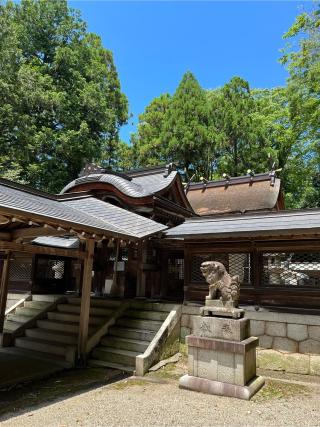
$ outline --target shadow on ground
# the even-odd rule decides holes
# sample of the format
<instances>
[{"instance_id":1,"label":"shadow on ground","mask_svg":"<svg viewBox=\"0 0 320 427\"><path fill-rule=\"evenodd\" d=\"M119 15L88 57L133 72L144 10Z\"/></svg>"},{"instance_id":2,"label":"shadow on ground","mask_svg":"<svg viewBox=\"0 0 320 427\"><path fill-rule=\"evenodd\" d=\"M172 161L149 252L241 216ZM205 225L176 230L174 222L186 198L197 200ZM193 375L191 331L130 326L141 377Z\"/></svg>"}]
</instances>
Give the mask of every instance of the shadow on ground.
<instances>
[{"instance_id":1,"label":"shadow on ground","mask_svg":"<svg viewBox=\"0 0 320 427\"><path fill-rule=\"evenodd\" d=\"M110 369L101 369L87 368L85 369L74 369L67 371L63 371L48 378L24 384L10 388L0 389L0 422L17 414L32 410L35 407L41 407L82 393L120 380L129 376L121 371Z\"/></svg>"}]
</instances>

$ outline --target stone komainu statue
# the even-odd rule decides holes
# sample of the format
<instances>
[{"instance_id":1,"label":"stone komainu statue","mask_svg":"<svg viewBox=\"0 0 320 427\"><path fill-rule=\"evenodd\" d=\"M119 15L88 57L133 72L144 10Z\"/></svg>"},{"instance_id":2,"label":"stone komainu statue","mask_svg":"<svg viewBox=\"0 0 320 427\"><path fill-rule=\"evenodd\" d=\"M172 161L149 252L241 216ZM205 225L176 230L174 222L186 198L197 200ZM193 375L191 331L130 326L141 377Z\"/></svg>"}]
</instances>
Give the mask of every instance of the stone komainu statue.
<instances>
[{"instance_id":1,"label":"stone komainu statue","mask_svg":"<svg viewBox=\"0 0 320 427\"><path fill-rule=\"evenodd\" d=\"M207 261L202 263L200 268L202 273L206 280L209 284L209 294L207 298L211 300L220 298L223 304L228 306L237 307L239 299L240 289L240 283L238 275L234 276L230 276L226 270L225 266L221 263L216 261Z\"/></svg>"}]
</instances>

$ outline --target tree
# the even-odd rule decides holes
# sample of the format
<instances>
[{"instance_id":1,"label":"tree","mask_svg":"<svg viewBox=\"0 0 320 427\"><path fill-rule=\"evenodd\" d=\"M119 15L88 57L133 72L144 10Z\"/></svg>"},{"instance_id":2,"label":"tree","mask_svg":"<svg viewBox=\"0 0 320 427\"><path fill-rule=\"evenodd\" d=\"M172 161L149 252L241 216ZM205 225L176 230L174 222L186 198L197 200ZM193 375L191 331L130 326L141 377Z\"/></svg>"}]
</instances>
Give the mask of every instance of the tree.
<instances>
[{"instance_id":1,"label":"tree","mask_svg":"<svg viewBox=\"0 0 320 427\"><path fill-rule=\"evenodd\" d=\"M224 172L232 176L237 176L246 173L247 169L251 168L257 170L256 167L264 156L264 149L261 132L257 129L255 117L256 107L254 98L250 90L249 83L239 77L234 77L230 81L221 88L209 92L208 97L211 127L214 131L214 137L216 141L216 173L220 175Z\"/></svg>"},{"instance_id":2,"label":"tree","mask_svg":"<svg viewBox=\"0 0 320 427\"><path fill-rule=\"evenodd\" d=\"M151 166L167 162L167 150L161 138L167 111L169 109L171 98L169 94L163 94L152 100L143 113L139 117L138 131L131 136L131 140L133 148L132 154L135 158L136 163L140 166Z\"/></svg>"},{"instance_id":3,"label":"tree","mask_svg":"<svg viewBox=\"0 0 320 427\"><path fill-rule=\"evenodd\" d=\"M302 184L303 196L298 203L301 207L320 207L320 187L319 183L320 169L320 6L319 2L311 13L302 13L296 18L295 22L284 36L284 38L292 40L293 44L285 49L281 60L283 64L287 65L289 73L288 86L288 98L292 125L299 137L300 151L300 156L303 161L304 172L304 180ZM290 177L293 182L297 181L294 174Z\"/></svg>"},{"instance_id":4,"label":"tree","mask_svg":"<svg viewBox=\"0 0 320 427\"><path fill-rule=\"evenodd\" d=\"M167 159L179 163L181 167L185 170L187 178L195 173L201 176L200 166L203 153L205 148L210 142L210 135L208 125L208 115L205 91L203 90L194 76L191 72L186 72L173 96L168 109L165 115L161 136L161 140L163 145L162 149Z\"/></svg>"},{"instance_id":5,"label":"tree","mask_svg":"<svg viewBox=\"0 0 320 427\"><path fill-rule=\"evenodd\" d=\"M117 146L119 128L127 119L127 99L121 92L119 80L111 52L103 47L99 36L87 32L85 23L81 19L78 12L68 7L66 0L54 2L43 0L23 0L19 3L9 2L0 6L0 145L1 153L6 153L6 158L2 155L0 159L0 170L10 172L13 158L19 178L39 188L51 191L58 191L68 182L76 177L86 161L98 161L106 151L111 157Z\"/></svg>"}]
</instances>

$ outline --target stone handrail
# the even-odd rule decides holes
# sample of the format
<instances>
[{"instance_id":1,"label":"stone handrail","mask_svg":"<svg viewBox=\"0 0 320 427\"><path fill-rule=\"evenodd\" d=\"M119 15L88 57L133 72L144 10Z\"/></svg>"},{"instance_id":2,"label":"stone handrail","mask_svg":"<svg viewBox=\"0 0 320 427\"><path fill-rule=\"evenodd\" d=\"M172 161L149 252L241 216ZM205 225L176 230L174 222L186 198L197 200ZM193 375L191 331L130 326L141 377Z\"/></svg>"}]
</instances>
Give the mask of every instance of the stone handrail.
<instances>
[{"instance_id":1,"label":"stone handrail","mask_svg":"<svg viewBox=\"0 0 320 427\"><path fill-rule=\"evenodd\" d=\"M46 307L34 316L30 318L27 322L23 323L20 327L13 331L3 331L3 340L2 344L5 348L5 346L13 346L14 338L19 337L24 335L26 329L35 327L37 320L45 318L46 314L51 311L56 309L57 305L62 303L66 301L66 297L63 296L55 300L53 303Z\"/></svg>"},{"instance_id":2,"label":"stone handrail","mask_svg":"<svg viewBox=\"0 0 320 427\"><path fill-rule=\"evenodd\" d=\"M13 305L5 311L5 316L9 315L7 314L12 314L16 309L22 306L23 306L24 302L32 299L32 296L30 295L25 295L24 297L19 300Z\"/></svg>"},{"instance_id":3,"label":"stone handrail","mask_svg":"<svg viewBox=\"0 0 320 427\"><path fill-rule=\"evenodd\" d=\"M178 351L180 331L180 322L182 309L180 305L175 305L170 312L146 350L143 354L136 356L136 376L143 376L153 364L163 357L167 357L177 352Z\"/></svg>"}]
</instances>

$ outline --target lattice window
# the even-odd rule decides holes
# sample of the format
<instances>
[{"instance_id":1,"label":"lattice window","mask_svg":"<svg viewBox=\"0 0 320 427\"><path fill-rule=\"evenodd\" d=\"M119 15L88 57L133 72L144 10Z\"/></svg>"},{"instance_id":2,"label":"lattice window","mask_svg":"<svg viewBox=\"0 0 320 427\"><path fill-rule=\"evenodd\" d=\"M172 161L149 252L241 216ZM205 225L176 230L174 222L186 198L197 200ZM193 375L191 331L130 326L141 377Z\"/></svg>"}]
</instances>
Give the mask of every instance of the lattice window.
<instances>
[{"instance_id":1,"label":"lattice window","mask_svg":"<svg viewBox=\"0 0 320 427\"><path fill-rule=\"evenodd\" d=\"M180 280L184 280L184 259L182 258L169 258L168 261L168 273L169 275L173 275L175 279Z\"/></svg>"},{"instance_id":2,"label":"lattice window","mask_svg":"<svg viewBox=\"0 0 320 427\"><path fill-rule=\"evenodd\" d=\"M217 261L222 263L231 276L238 275L241 284L251 285L251 258L250 254L246 253L211 253L209 254L198 254L193 256L191 262L191 281L196 282L206 282L201 272L200 267L202 262L209 261Z\"/></svg>"},{"instance_id":3,"label":"lattice window","mask_svg":"<svg viewBox=\"0 0 320 427\"><path fill-rule=\"evenodd\" d=\"M64 275L65 266L65 262L66 261L54 259L40 258L38 259L37 268L37 273L36 271L37 278L42 279L55 279L59 280L63 279Z\"/></svg>"},{"instance_id":4,"label":"lattice window","mask_svg":"<svg viewBox=\"0 0 320 427\"><path fill-rule=\"evenodd\" d=\"M10 264L9 281L12 282L28 282L31 280L32 268L32 261L30 260L25 260L13 259L15 260L11 260Z\"/></svg>"},{"instance_id":5,"label":"lattice window","mask_svg":"<svg viewBox=\"0 0 320 427\"><path fill-rule=\"evenodd\" d=\"M262 275L262 285L267 286L278 286L301 287L320 287L320 252L270 252L262 254L262 262L263 266Z\"/></svg>"}]
</instances>

